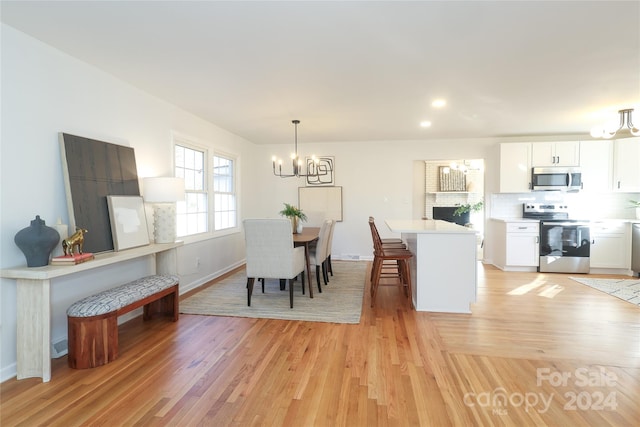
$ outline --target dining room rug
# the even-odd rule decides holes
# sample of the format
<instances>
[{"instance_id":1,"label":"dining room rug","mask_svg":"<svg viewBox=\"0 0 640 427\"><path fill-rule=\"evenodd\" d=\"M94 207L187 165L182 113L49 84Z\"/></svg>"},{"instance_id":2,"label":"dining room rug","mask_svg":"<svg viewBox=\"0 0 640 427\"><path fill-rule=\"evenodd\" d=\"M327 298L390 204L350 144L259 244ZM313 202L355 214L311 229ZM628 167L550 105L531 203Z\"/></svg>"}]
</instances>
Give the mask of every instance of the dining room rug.
<instances>
[{"instance_id":1,"label":"dining room rug","mask_svg":"<svg viewBox=\"0 0 640 427\"><path fill-rule=\"evenodd\" d=\"M300 279L294 285L294 307L290 309L288 288L284 291L280 290L279 279L265 279L265 294L261 293L261 284L256 280L251 300L251 307L247 306L246 271L242 270L200 291L180 302L180 313L188 314L239 317L262 318L356 324L360 321L367 266L367 261L332 261L334 275L330 276L328 285L322 285L323 292L319 294L313 266L314 299L309 298L308 288L305 295L301 294Z\"/></svg>"},{"instance_id":2,"label":"dining room rug","mask_svg":"<svg viewBox=\"0 0 640 427\"><path fill-rule=\"evenodd\" d=\"M602 279L569 277L575 281L629 302L640 306L640 279Z\"/></svg>"}]
</instances>

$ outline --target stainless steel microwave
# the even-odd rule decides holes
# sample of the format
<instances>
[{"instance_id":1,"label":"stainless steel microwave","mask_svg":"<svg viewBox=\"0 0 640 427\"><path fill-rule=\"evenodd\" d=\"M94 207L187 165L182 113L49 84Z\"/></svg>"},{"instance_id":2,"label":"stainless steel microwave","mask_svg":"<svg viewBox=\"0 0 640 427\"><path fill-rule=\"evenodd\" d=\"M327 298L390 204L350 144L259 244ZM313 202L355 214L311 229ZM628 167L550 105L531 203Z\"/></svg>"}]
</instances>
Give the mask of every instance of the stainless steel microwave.
<instances>
[{"instance_id":1,"label":"stainless steel microwave","mask_svg":"<svg viewBox=\"0 0 640 427\"><path fill-rule=\"evenodd\" d=\"M532 170L532 190L537 191L579 191L582 187L581 172L579 167L534 167Z\"/></svg>"}]
</instances>

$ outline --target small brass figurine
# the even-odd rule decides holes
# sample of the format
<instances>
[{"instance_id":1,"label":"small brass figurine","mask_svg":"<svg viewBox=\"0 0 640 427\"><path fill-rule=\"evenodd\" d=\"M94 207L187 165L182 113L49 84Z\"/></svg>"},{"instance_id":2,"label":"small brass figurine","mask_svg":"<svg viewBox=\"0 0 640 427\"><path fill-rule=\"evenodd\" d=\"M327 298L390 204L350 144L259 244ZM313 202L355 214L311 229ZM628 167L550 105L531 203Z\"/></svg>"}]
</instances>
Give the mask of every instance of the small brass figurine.
<instances>
[{"instance_id":1,"label":"small brass figurine","mask_svg":"<svg viewBox=\"0 0 640 427\"><path fill-rule=\"evenodd\" d=\"M62 246L65 256L70 256L74 255L74 247L78 248L77 249L77 254L83 254L84 235L88 230L76 227L76 232L72 235L62 241Z\"/></svg>"}]
</instances>

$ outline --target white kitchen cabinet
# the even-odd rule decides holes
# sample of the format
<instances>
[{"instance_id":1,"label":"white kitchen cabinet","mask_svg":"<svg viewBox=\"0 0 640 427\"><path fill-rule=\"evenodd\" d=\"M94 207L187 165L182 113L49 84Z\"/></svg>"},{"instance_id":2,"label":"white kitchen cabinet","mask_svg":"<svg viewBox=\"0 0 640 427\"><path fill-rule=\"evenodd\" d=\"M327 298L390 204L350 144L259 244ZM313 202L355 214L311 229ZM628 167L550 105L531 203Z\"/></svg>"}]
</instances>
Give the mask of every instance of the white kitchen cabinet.
<instances>
[{"instance_id":1,"label":"white kitchen cabinet","mask_svg":"<svg viewBox=\"0 0 640 427\"><path fill-rule=\"evenodd\" d=\"M614 141L614 191L621 192L640 192L640 137L623 139Z\"/></svg>"},{"instance_id":2,"label":"white kitchen cabinet","mask_svg":"<svg viewBox=\"0 0 640 427\"><path fill-rule=\"evenodd\" d=\"M532 167L551 166L579 166L580 156L580 147L578 141L566 141L562 142L538 142L532 143Z\"/></svg>"},{"instance_id":3,"label":"white kitchen cabinet","mask_svg":"<svg viewBox=\"0 0 640 427\"><path fill-rule=\"evenodd\" d=\"M580 141L580 166L582 173L582 178L583 190L589 192L611 192L613 183L613 141L609 140L596 140L592 141Z\"/></svg>"},{"instance_id":4,"label":"white kitchen cabinet","mask_svg":"<svg viewBox=\"0 0 640 427\"><path fill-rule=\"evenodd\" d=\"M531 143L502 143L500 146L500 193L516 193L529 192L531 187Z\"/></svg>"},{"instance_id":5,"label":"white kitchen cabinet","mask_svg":"<svg viewBox=\"0 0 640 427\"><path fill-rule=\"evenodd\" d=\"M631 256L630 252L631 246L630 242L631 236L630 224L626 222L602 221L592 222L590 228L591 237L590 256L590 268L604 268L627 269L631 269Z\"/></svg>"},{"instance_id":6,"label":"white kitchen cabinet","mask_svg":"<svg viewBox=\"0 0 640 427\"><path fill-rule=\"evenodd\" d=\"M515 221L516 222L502 221L496 221L496 236L495 265L499 268L505 271L536 271L539 264L539 223L535 222Z\"/></svg>"}]
</instances>

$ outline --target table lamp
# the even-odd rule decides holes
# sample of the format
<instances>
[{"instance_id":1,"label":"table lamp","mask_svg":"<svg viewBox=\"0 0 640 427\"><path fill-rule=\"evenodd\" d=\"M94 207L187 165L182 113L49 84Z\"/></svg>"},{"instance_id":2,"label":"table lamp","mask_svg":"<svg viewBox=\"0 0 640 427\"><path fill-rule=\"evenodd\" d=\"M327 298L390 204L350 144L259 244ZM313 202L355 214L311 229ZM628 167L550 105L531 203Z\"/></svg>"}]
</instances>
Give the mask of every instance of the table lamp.
<instances>
[{"instance_id":1,"label":"table lamp","mask_svg":"<svg viewBox=\"0 0 640 427\"><path fill-rule=\"evenodd\" d=\"M176 212L175 203L185 199L185 186L183 178L171 177L152 177L143 179L143 193L144 201L154 205L154 237L155 243L173 243L176 239Z\"/></svg>"}]
</instances>

